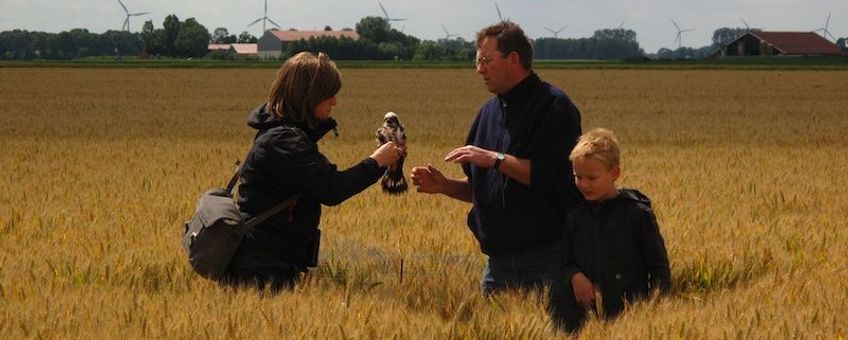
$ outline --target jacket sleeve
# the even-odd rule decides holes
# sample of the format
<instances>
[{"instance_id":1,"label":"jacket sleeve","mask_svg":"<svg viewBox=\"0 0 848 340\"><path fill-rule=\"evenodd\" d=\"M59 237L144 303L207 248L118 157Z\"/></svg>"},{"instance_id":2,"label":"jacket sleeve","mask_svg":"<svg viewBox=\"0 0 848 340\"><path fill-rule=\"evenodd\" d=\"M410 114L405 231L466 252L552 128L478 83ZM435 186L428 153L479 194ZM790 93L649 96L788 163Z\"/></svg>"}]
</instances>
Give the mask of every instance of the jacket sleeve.
<instances>
[{"instance_id":1,"label":"jacket sleeve","mask_svg":"<svg viewBox=\"0 0 848 340\"><path fill-rule=\"evenodd\" d=\"M660 289L661 293L666 294L670 292L671 288L671 277L669 261L664 241L659 229L657 221L652 209L647 208L642 216L640 223L640 231L643 255L649 275L649 281L651 290Z\"/></svg>"},{"instance_id":2,"label":"jacket sleeve","mask_svg":"<svg viewBox=\"0 0 848 340\"><path fill-rule=\"evenodd\" d=\"M573 245L573 219L572 215L568 215L565 220L562 239L562 264L565 278L567 282L571 282L572 276L582 270L577 266L575 254L575 249Z\"/></svg>"},{"instance_id":3,"label":"jacket sleeve","mask_svg":"<svg viewBox=\"0 0 848 340\"><path fill-rule=\"evenodd\" d=\"M571 164L569 160L569 156L581 133L580 120L580 115L576 108L567 97L559 97L552 104L540 125L539 135L533 140L534 150L530 156L531 164L531 188L549 197L556 198L570 197L576 201L579 195L574 184Z\"/></svg>"},{"instance_id":4,"label":"jacket sleeve","mask_svg":"<svg viewBox=\"0 0 848 340\"><path fill-rule=\"evenodd\" d=\"M378 180L386 168L379 168L375 160L368 158L345 170L341 171L313 146L305 142L301 139L281 138L269 144L267 148L268 160L272 165L272 175L279 183L286 183L298 191L314 198L323 204L331 206L339 204L373 184Z\"/></svg>"}]
</instances>

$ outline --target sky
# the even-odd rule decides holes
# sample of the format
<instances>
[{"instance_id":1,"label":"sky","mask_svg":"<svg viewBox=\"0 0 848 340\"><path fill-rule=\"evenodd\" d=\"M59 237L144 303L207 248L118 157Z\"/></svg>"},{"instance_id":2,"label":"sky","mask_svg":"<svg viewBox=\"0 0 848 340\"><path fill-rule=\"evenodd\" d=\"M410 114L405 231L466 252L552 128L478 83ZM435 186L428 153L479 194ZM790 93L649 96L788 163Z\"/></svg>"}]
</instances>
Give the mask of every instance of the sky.
<instances>
[{"instance_id":1,"label":"sky","mask_svg":"<svg viewBox=\"0 0 848 340\"><path fill-rule=\"evenodd\" d=\"M622 27L636 31L639 43L646 52L653 53L662 47L674 49L677 31L671 20L675 21L684 29L694 29L682 35L683 46L698 47L710 45L713 31L720 27L744 27L741 17L752 27L775 31L811 31L824 27L829 13L831 17L828 29L835 37L848 37L848 0L713 0L709 1L669 0L614 1L610 0L576 1L532 0L497 0L502 16L520 24L530 38L554 36L545 27L555 30L567 25L557 36L561 38L590 37L596 29ZM125 15L117 0L0 0L0 31L19 29L57 33L75 28L84 28L96 33L121 29ZM421 39L432 40L445 37L444 25L450 33L471 41L480 28L499 21L494 0L380 0L390 17L408 19L392 23L393 27ZM152 12L148 15L131 18L131 31L140 31L145 20L152 20L155 28L161 28L165 17L173 13L183 20L192 16L211 32L218 27L225 27L233 35L247 30L257 37L261 35L261 23L248 27L249 23L263 16L264 0L122 0L131 13ZM268 18L286 29L321 30L327 24L334 29L351 28L364 16L384 16L376 0L324 0L310 1L268 0Z\"/></svg>"}]
</instances>

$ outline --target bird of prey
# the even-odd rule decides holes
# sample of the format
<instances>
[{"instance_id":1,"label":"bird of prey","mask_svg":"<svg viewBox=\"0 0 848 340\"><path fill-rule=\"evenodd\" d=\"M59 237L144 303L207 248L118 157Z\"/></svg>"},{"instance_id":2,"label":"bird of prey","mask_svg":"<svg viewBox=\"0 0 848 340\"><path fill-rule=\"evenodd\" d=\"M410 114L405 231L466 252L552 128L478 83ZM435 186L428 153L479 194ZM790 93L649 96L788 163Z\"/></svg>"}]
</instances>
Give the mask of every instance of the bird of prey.
<instances>
[{"instance_id":1,"label":"bird of prey","mask_svg":"<svg viewBox=\"0 0 848 340\"><path fill-rule=\"evenodd\" d=\"M387 112L384 117L384 121L382 125L376 132L376 138L379 145L389 142L393 142L402 147L405 147L406 139L406 135L404 126L400 121L397 114L393 112ZM402 156L395 164L388 166L386 171L381 180L381 185L383 192L392 195L398 195L407 191L408 187L402 169L405 156Z\"/></svg>"}]
</instances>

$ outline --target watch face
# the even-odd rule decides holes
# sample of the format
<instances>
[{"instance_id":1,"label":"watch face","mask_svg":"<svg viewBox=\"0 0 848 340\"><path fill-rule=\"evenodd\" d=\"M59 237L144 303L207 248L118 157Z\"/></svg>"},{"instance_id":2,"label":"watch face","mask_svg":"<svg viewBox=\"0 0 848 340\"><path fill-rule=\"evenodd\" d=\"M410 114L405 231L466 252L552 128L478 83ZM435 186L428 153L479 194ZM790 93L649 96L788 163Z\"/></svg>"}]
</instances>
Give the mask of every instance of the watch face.
<instances>
[{"instance_id":1,"label":"watch face","mask_svg":"<svg viewBox=\"0 0 848 340\"><path fill-rule=\"evenodd\" d=\"M504 160L505 158L505 154L498 152L496 155L497 159L500 160Z\"/></svg>"}]
</instances>

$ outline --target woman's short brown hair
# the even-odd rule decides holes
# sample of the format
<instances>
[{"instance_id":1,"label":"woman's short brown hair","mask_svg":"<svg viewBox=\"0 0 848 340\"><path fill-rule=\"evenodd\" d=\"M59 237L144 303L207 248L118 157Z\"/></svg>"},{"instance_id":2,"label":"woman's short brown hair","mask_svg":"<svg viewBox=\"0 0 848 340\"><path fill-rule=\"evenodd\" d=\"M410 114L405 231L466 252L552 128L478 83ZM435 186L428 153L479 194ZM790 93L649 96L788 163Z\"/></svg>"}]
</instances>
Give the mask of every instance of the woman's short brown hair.
<instances>
[{"instance_id":1,"label":"woman's short brown hair","mask_svg":"<svg viewBox=\"0 0 848 340\"><path fill-rule=\"evenodd\" d=\"M316 119L314 110L319 103L336 95L341 88L341 78L335 64L326 53L320 52L316 55L310 52L301 52L288 59L282 66L272 87L267 104L270 113L279 118L286 117L299 122L305 122L310 126L314 126L318 123Z\"/></svg>"}]
</instances>

